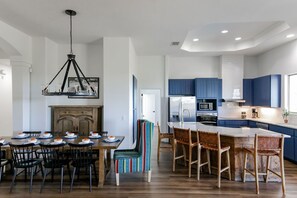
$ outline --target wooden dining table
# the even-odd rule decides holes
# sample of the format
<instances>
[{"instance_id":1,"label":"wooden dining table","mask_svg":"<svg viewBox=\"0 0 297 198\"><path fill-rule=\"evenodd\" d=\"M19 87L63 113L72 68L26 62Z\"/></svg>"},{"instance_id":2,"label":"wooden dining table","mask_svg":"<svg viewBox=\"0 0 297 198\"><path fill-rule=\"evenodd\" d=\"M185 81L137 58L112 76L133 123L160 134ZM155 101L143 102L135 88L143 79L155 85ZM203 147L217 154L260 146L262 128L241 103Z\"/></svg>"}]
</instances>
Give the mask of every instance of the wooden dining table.
<instances>
[{"instance_id":1,"label":"wooden dining table","mask_svg":"<svg viewBox=\"0 0 297 198\"><path fill-rule=\"evenodd\" d=\"M111 169L111 150L113 149L117 149L125 138L124 136L115 136L115 138L119 140L118 141L110 143L103 141L108 137L102 137L98 139L92 139L90 140L95 143L93 145L93 150L98 150L99 154L99 158L98 175L99 175L98 180L98 187L101 188L103 187L105 180L105 178L110 171ZM9 142L13 144L23 144L29 141L30 139L31 138L17 139L16 139L12 137L1 137L4 138L6 142ZM88 138L88 136L79 136L75 138L71 139L61 136L61 138L63 138L66 143L77 143L81 142L83 138ZM46 139L38 139L38 137L37 136L38 141L36 145L36 149L40 148L38 143L48 143L53 142L55 137ZM9 145L5 146L3 146L2 149L9 148ZM105 158L105 154L106 152L106 156Z\"/></svg>"}]
</instances>

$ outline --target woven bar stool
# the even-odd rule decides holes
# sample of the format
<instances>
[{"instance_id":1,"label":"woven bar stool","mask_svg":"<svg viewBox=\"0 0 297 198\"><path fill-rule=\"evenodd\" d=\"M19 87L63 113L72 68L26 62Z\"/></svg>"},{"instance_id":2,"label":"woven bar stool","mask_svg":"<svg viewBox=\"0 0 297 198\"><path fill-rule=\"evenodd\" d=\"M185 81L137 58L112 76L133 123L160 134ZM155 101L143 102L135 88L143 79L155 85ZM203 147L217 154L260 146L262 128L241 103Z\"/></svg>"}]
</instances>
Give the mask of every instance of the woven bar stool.
<instances>
[{"instance_id":1,"label":"woven bar stool","mask_svg":"<svg viewBox=\"0 0 297 198\"><path fill-rule=\"evenodd\" d=\"M161 140L164 139L169 139L171 144L172 144L172 148L173 146L173 134L171 133L167 133L163 132L163 133L161 132L159 123L157 121L158 137L158 145L157 158L157 162L159 162L160 154L160 148L167 148L165 147L161 147Z\"/></svg>"},{"instance_id":2,"label":"woven bar stool","mask_svg":"<svg viewBox=\"0 0 297 198\"><path fill-rule=\"evenodd\" d=\"M221 180L221 173L227 170L228 170L229 180L231 180L230 160L229 149L230 151L230 146L221 147L220 135L218 132L214 133L212 132L208 132L198 131L198 144L199 143L198 150L198 154L197 175L197 180L200 180L200 168L205 165L208 165L208 170L210 175L211 173L210 150L211 151L213 151L217 152L218 156L217 162L218 162L217 172L218 176L218 188L220 188ZM226 152L228 165L222 169L221 165L222 153ZM207 153L207 162L201 163L201 149L205 149Z\"/></svg>"},{"instance_id":3,"label":"woven bar stool","mask_svg":"<svg viewBox=\"0 0 297 198\"><path fill-rule=\"evenodd\" d=\"M266 175L266 180L265 178L266 184L268 181L269 174L270 172L281 178L282 182L282 190L284 195L286 191L285 188L285 183L284 162L283 154L284 142L284 137L283 135L278 137L266 136L258 136L256 133L254 141L254 148L244 148L244 165L243 178L243 182L245 182L245 177L248 173L255 177L256 189L256 194L259 194L259 187L258 176L261 175ZM280 164L280 173L278 173L270 169L270 157L274 157L272 156L276 156L279 158ZM259 173L258 168L258 156L266 156L267 158L266 168L266 172L262 173ZM254 163L254 170L251 170L247 169L247 159L249 153L253 157Z\"/></svg>"},{"instance_id":4,"label":"woven bar stool","mask_svg":"<svg viewBox=\"0 0 297 198\"><path fill-rule=\"evenodd\" d=\"M196 161L198 160L192 161L192 149L197 146L198 146L197 137L197 133L195 132L191 132L191 130L189 129L173 128L174 133L173 138L173 172L175 172L175 161L178 159L184 158L185 164L185 166L187 161L188 163L188 176L191 177L191 165L198 162ZM176 157L176 148L177 144L181 144L183 147L183 155L179 156ZM186 156L186 151L185 146L188 146L189 148L189 156L187 160Z\"/></svg>"}]
</instances>

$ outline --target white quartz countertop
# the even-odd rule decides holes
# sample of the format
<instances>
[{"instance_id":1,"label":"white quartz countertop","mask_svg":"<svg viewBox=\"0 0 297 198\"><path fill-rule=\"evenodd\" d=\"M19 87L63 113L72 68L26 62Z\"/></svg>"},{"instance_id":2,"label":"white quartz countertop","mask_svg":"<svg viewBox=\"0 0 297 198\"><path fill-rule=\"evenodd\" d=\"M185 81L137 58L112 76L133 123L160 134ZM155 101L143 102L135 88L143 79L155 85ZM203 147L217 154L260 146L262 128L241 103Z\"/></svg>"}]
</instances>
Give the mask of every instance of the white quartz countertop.
<instances>
[{"instance_id":1,"label":"white quartz countertop","mask_svg":"<svg viewBox=\"0 0 297 198\"><path fill-rule=\"evenodd\" d=\"M215 126L205 125L198 122L182 122L184 123L178 122L168 122L168 126L171 128L175 127L178 128L190 129L191 130L196 131L198 130L208 132L218 132L222 135L232 137L238 138L239 137L255 137L255 134L266 136L281 136L282 134L275 132L263 129L257 128L250 128L246 127L242 128L234 128ZM284 137L289 138L291 137L288 135L284 135Z\"/></svg>"},{"instance_id":2,"label":"white quartz countertop","mask_svg":"<svg viewBox=\"0 0 297 198\"><path fill-rule=\"evenodd\" d=\"M297 129L297 125L290 124L284 123L277 123L270 120L268 120L261 118L249 118L243 119L235 117L218 117L218 120L250 120L252 121L265 123L270 124L276 125L289 128Z\"/></svg>"}]
</instances>

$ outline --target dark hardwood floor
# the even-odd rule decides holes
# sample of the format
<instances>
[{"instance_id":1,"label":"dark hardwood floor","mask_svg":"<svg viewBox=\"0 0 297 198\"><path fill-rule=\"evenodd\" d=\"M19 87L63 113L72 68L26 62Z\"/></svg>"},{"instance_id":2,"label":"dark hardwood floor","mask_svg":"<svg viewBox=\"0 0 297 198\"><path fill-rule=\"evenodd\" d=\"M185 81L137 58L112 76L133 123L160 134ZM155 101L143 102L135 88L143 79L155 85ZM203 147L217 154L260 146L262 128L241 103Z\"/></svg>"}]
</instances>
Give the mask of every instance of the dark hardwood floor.
<instances>
[{"instance_id":1,"label":"dark hardwood floor","mask_svg":"<svg viewBox=\"0 0 297 198\"><path fill-rule=\"evenodd\" d=\"M53 197L81 197L85 198L94 197L102 197L106 198L117 197L131 197L135 198L156 197L205 197L209 198L216 197L240 197L244 198L251 197L265 197L270 198L283 196L280 183L267 183L260 182L260 195L255 195L255 186L254 182L248 182L246 183L230 181L222 178L221 189L216 188L217 176L202 173L200 182L196 180L196 169L193 169L192 179L187 177L187 167L178 165L175 173L172 172L171 149L162 149L159 165L156 161L156 143L152 155L152 179L151 183L146 183L147 179L146 175L138 174L124 174L120 175L120 187L115 187L115 175L113 171L107 176L107 182L102 190L93 185L93 192L89 192L88 180L81 179L79 183L75 181L73 191L69 193L69 180L66 171L65 174L64 192L60 195L59 188L59 176L56 176L52 184L50 180L50 176L48 176L46 184L42 194L39 193L41 181L40 175L36 176L34 180L33 189L32 193L29 193L29 182L23 182L23 176L18 176L15 188L10 195L9 188L11 180L11 176L7 173L3 178L3 180L0 184L0 198L12 197L15 198L38 197L46 198ZM297 197L297 165L287 161L285 163L287 197Z\"/></svg>"}]
</instances>

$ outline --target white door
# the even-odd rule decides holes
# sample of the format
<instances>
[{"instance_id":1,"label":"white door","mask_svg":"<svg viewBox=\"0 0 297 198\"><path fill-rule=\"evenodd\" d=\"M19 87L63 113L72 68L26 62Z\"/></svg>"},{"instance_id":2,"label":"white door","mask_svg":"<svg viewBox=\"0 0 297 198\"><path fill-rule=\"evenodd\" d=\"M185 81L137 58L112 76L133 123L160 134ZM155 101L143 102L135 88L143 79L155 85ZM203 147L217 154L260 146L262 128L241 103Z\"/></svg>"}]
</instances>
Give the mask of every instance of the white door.
<instances>
[{"instance_id":1,"label":"white door","mask_svg":"<svg viewBox=\"0 0 297 198\"><path fill-rule=\"evenodd\" d=\"M144 94L146 93L142 94L142 115L143 119L149 120L151 122L156 123L156 107L155 100L156 102L155 94Z\"/></svg>"}]
</instances>

